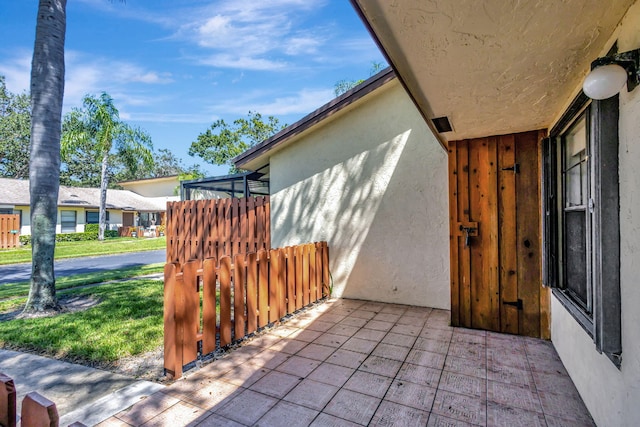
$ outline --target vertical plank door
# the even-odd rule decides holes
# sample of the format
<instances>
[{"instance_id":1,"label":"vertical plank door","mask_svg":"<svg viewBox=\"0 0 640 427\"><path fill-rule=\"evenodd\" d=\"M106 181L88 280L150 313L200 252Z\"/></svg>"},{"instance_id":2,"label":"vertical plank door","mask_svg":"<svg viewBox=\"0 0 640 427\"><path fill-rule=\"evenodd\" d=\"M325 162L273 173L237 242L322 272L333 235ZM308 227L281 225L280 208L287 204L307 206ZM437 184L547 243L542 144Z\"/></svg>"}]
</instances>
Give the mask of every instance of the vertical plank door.
<instances>
[{"instance_id":1,"label":"vertical plank door","mask_svg":"<svg viewBox=\"0 0 640 427\"><path fill-rule=\"evenodd\" d=\"M541 307L547 300L541 282L540 185L539 147L544 131L534 131L522 133L449 142L449 185L450 207L451 303L452 325L545 338L549 333L540 325L547 325L548 307Z\"/></svg>"}]
</instances>

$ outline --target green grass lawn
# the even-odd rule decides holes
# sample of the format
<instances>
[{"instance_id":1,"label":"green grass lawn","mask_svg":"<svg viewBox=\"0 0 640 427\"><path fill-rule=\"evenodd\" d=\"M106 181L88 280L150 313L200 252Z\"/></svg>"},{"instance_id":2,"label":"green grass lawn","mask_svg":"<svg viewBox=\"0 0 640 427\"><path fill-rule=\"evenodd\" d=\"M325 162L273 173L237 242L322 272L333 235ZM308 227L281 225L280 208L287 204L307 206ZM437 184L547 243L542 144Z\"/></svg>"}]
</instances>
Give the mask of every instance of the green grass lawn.
<instances>
[{"instance_id":1,"label":"green grass lawn","mask_svg":"<svg viewBox=\"0 0 640 427\"><path fill-rule=\"evenodd\" d=\"M80 257L121 253L161 249L166 248L166 237L160 237L158 238L117 238L107 239L101 242L97 241L61 242L56 243L55 255L55 259L71 258ZM0 265L31 262L31 245L19 248L0 250Z\"/></svg>"},{"instance_id":2,"label":"green grass lawn","mask_svg":"<svg viewBox=\"0 0 640 427\"><path fill-rule=\"evenodd\" d=\"M42 352L52 356L88 362L110 363L124 357L138 354L155 349L161 345L163 340L163 280L141 279L90 287L66 289L60 292L58 296L90 296L99 300L99 304L84 311L63 314L47 318L17 319L0 322L0 347L5 347Z\"/></svg>"},{"instance_id":3,"label":"green grass lawn","mask_svg":"<svg viewBox=\"0 0 640 427\"><path fill-rule=\"evenodd\" d=\"M61 291L66 289L109 281L141 276L150 274L163 272L164 264L159 263L141 266L131 267L110 271L104 271L93 273L88 273L71 276L61 277L56 279L56 290ZM16 308L24 304L29 291L29 282L15 283L0 285L0 313Z\"/></svg>"}]
</instances>

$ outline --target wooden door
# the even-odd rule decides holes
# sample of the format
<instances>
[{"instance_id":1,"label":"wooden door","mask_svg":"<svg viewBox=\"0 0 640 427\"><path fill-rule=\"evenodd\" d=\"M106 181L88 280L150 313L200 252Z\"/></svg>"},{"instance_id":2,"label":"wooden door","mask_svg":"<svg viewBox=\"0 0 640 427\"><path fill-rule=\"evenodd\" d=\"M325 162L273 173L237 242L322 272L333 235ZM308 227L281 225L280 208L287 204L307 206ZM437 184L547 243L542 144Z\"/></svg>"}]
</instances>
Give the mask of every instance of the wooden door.
<instances>
[{"instance_id":1,"label":"wooden door","mask_svg":"<svg viewBox=\"0 0 640 427\"><path fill-rule=\"evenodd\" d=\"M452 325L545 338L549 338L549 309L548 290L541 285L540 160L540 143L545 131L534 131L524 133L449 142L449 154L451 285L451 311Z\"/></svg>"},{"instance_id":2,"label":"wooden door","mask_svg":"<svg viewBox=\"0 0 640 427\"><path fill-rule=\"evenodd\" d=\"M134 225L134 213L130 212L124 212L122 213L123 219L123 227L129 227Z\"/></svg>"}]
</instances>

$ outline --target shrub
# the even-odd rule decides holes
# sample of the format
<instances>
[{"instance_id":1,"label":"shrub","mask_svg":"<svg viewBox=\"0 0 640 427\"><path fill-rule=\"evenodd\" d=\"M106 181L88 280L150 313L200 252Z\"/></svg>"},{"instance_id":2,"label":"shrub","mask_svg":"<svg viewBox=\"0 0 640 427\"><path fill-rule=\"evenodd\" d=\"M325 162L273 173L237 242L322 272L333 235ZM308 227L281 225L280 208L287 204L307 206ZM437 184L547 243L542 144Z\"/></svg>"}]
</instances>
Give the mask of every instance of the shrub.
<instances>
[{"instance_id":1,"label":"shrub","mask_svg":"<svg viewBox=\"0 0 640 427\"><path fill-rule=\"evenodd\" d=\"M85 232L93 232L98 233L99 231L99 224L86 224L85 227Z\"/></svg>"}]
</instances>

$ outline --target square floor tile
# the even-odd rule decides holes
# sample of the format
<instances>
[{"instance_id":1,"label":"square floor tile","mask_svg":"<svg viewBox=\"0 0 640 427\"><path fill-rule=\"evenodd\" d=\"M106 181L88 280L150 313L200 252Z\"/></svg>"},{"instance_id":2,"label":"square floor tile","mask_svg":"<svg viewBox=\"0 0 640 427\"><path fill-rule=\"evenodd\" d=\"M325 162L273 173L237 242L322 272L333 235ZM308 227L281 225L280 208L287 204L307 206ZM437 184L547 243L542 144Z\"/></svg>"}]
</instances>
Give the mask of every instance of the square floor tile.
<instances>
[{"instance_id":1,"label":"square floor tile","mask_svg":"<svg viewBox=\"0 0 640 427\"><path fill-rule=\"evenodd\" d=\"M421 331L419 335L422 338L450 342L453 334L453 328L449 330L436 329L424 327Z\"/></svg>"},{"instance_id":2,"label":"square floor tile","mask_svg":"<svg viewBox=\"0 0 640 427\"><path fill-rule=\"evenodd\" d=\"M339 323L327 331L327 333L329 333L337 335L341 335L349 337L353 336L359 329L360 331L360 327L355 326L351 326L340 323Z\"/></svg>"},{"instance_id":3,"label":"square floor tile","mask_svg":"<svg viewBox=\"0 0 640 427\"><path fill-rule=\"evenodd\" d=\"M449 350L450 345L449 342L444 341L421 338L417 338L417 339L413 347L415 349L446 355Z\"/></svg>"},{"instance_id":4,"label":"square floor tile","mask_svg":"<svg viewBox=\"0 0 640 427\"><path fill-rule=\"evenodd\" d=\"M486 380L472 376L445 371L442 374L438 387L440 389L455 393L464 394L472 396L485 398L487 387Z\"/></svg>"},{"instance_id":5,"label":"square floor tile","mask_svg":"<svg viewBox=\"0 0 640 427\"><path fill-rule=\"evenodd\" d=\"M339 322L340 322L346 318L346 316L337 314L333 311L322 314L322 315L319 316L318 320L335 324Z\"/></svg>"},{"instance_id":6,"label":"square floor tile","mask_svg":"<svg viewBox=\"0 0 640 427\"><path fill-rule=\"evenodd\" d=\"M311 343L297 353L295 354L298 356L304 357L315 360L323 361L329 357L335 350L335 348L317 344Z\"/></svg>"},{"instance_id":7,"label":"square floor tile","mask_svg":"<svg viewBox=\"0 0 640 427\"><path fill-rule=\"evenodd\" d=\"M433 413L431 413L426 427L474 427L478 425L476 425L462 421L446 417Z\"/></svg>"},{"instance_id":8,"label":"square floor tile","mask_svg":"<svg viewBox=\"0 0 640 427\"><path fill-rule=\"evenodd\" d=\"M179 402L179 399L163 393L155 393L151 395L125 410L117 414L117 418L131 425L139 425L143 424L160 413Z\"/></svg>"},{"instance_id":9,"label":"square floor tile","mask_svg":"<svg viewBox=\"0 0 640 427\"><path fill-rule=\"evenodd\" d=\"M487 409L487 426L506 427L546 427L546 422L542 413L527 411L520 408L497 404L492 402L488 402Z\"/></svg>"},{"instance_id":10,"label":"square floor tile","mask_svg":"<svg viewBox=\"0 0 640 427\"><path fill-rule=\"evenodd\" d=\"M538 393L545 416L550 416L564 419L581 421L585 423L592 423L591 417L587 409L582 400L578 397L573 397L563 396L543 391L539 391Z\"/></svg>"},{"instance_id":11,"label":"square floor tile","mask_svg":"<svg viewBox=\"0 0 640 427\"><path fill-rule=\"evenodd\" d=\"M373 318L377 313L370 311L359 309L351 313L350 317L359 318L369 320Z\"/></svg>"},{"instance_id":12,"label":"square floor tile","mask_svg":"<svg viewBox=\"0 0 640 427\"><path fill-rule=\"evenodd\" d=\"M415 336L401 334L393 332L388 332L382 340L381 343L410 348L412 347L416 340Z\"/></svg>"},{"instance_id":13,"label":"square floor tile","mask_svg":"<svg viewBox=\"0 0 640 427\"><path fill-rule=\"evenodd\" d=\"M487 379L494 381L522 386L531 387L534 385L533 378L530 371L512 367L507 365L502 366L494 364L491 368L487 370Z\"/></svg>"},{"instance_id":14,"label":"square floor tile","mask_svg":"<svg viewBox=\"0 0 640 427\"><path fill-rule=\"evenodd\" d=\"M307 330L311 330L321 332L325 332L334 326L336 324L333 322L326 322L321 320L317 320L307 325L305 329Z\"/></svg>"},{"instance_id":15,"label":"square floor tile","mask_svg":"<svg viewBox=\"0 0 640 427\"><path fill-rule=\"evenodd\" d=\"M537 391L544 391L560 395L566 396L579 397L578 392L570 377L567 375L563 375L556 373L554 374L550 373L533 371L532 375Z\"/></svg>"},{"instance_id":16,"label":"square floor tile","mask_svg":"<svg viewBox=\"0 0 640 427\"><path fill-rule=\"evenodd\" d=\"M204 384L199 387L195 387L192 389L192 393L181 399L187 402L196 405L202 408L209 409L227 402L241 392L244 389L238 385L222 380L214 380L207 384Z\"/></svg>"},{"instance_id":17,"label":"square floor tile","mask_svg":"<svg viewBox=\"0 0 640 427\"><path fill-rule=\"evenodd\" d=\"M341 325L345 325L352 326L360 328L364 326L368 321L367 319L358 318L349 316L340 322Z\"/></svg>"},{"instance_id":18,"label":"square floor tile","mask_svg":"<svg viewBox=\"0 0 640 427\"><path fill-rule=\"evenodd\" d=\"M411 363L417 365L429 367L437 369L442 369L445 363L445 355L416 349L412 349L409 353L406 359L406 363Z\"/></svg>"},{"instance_id":19,"label":"square floor tile","mask_svg":"<svg viewBox=\"0 0 640 427\"><path fill-rule=\"evenodd\" d=\"M367 340L359 338L352 337L342 345L341 349L359 352L359 353L370 354L377 345L379 343L376 341Z\"/></svg>"},{"instance_id":20,"label":"square floor tile","mask_svg":"<svg viewBox=\"0 0 640 427\"><path fill-rule=\"evenodd\" d=\"M321 362L314 360L297 356L292 356L286 361L277 367L276 370L301 377L305 377L309 374L316 368L320 365Z\"/></svg>"},{"instance_id":21,"label":"square floor tile","mask_svg":"<svg viewBox=\"0 0 640 427\"><path fill-rule=\"evenodd\" d=\"M380 398L384 397L389 387L392 382L391 378L379 375L361 371L356 371L351 378L347 381L343 387L345 389L358 392Z\"/></svg>"},{"instance_id":22,"label":"square floor tile","mask_svg":"<svg viewBox=\"0 0 640 427\"><path fill-rule=\"evenodd\" d=\"M448 355L446 359L444 368L446 371L469 375L485 379L487 378L487 372L486 361L483 359L470 359Z\"/></svg>"},{"instance_id":23,"label":"square floor tile","mask_svg":"<svg viewBox=\"0 0 640 427\"><path fill-rule=\"evenodd\" d=\"M409 306L405 305L401 305L386 303L384 303L381 308L380 311L382 313L391 313L395 314L402 315L406 312L409 307Z\"/></svg>"},{"instance_id":24,"label":"square floor tile","mask_svg":"<svg viewBox=\"0 0 640 427\"><path fill-rule=\"evenodd\" d=\"M515 407L534 412L542 412L542 408L540 404L540 401L534 387L533 389L522 386L491 381L487 381L487 400L509 407Z\"/></svg>"},{"instance_id":25,"label":"square floor tile","mask_svg":"<svg viewBox=\"0 0 640 427\"><path fill-rule=\"evenodd\" d=\"M320 413L318 416L310 426L311 427L354 427L361 426L361 424L357 424L335 416L324 413Z\"/></svg>"},{"instance_id":26,"label":"square floor tile","mask_svg":"<svg viewBox=\"0 0 640 427\"><path fill-rule=\"evenodd\" d=\"M399 370L402 365L402 362L389 359L383 358L376 356L369 356L358 369L363 371L381 375L393 378Z\"/></svg>"},{"instance_id":27,"label":"square floor tile","mask_svg":"<svg viewBox=\"0 0 640 427\"><path fill-rule=\"evenodd\" d=\"M391 402L383 401L378 408L369 425L372 426L382 426L386 427L391 426L403 427L425 426L429 417L429 413Z\"/></svg>"},{"instance_id":28,"label":"square floor tile","mask_svg":"<svg viewBox=\"0 0 640 427\"><path fill-rule=\"evenodd\" d=\"M428 412L431 410L437 389L409 382L395 379L389 387L384 399L385 400L414 408Z\"/></svg>"},{"instance_id":29,"label":"square floor tile","mask_svg":"<svg viewBox=\"0 0 640 427\"><path fill-rule=\"evenodd\" d=\"M437 388L442 372L440 369L435 369L427 367L405 363L402 366L396 378L399 380L411 382L417 384L434 388Z\"/></svg>"},{"instance_id":30,"label":"square floor tile","mask_svg":"<svg viewBox=\"0 0 640 427\"><path fill-rule=\"evenodd\" d=\"M395 323L400 317L400 315L399 314L387 313L379 313L374 316L372 320L382 321Z\"/></svg>"},{"instance_id":31,"label":"square floor tile","mask_svg":"<svg viewBox=\"0 0 640 427\"><path fill-rule=\"evenodd\" d=\"M456 342L452 341L449 347L448 351L448 355L459 357L475 359L484 359L487 357L486 350L486 346L483 344L466 343Z\"/></svg>"},{"instance_id":32,"label":"square floor tile","mask_svg":"<svg viewBox=\"0 0 640 427\"><path fill-rule=\"evenodd\" d=\"M307 427L320 412L284 401L280 401L263 416L255 425L257 427L271 427L276 426L299 427Z\"/></svg>"},{"instance_id":33,"label":"square floor tile","mask_svg":"<svg viewBox=\"0 0 640 427\"><path fill-rule=\"evenodd\" d=\"M391 328L390 332L400 334L407 335L413 337L418 337L422 329L422 326L405 325L401 324L397 324Z\"/></svg>"},{"instance_id":34,"label":"square floor tile","mask_svg":"<svg viewBox=\"0 0 640 427\"><path fill-rule=\"evenodd\" d=\"M323 363L315 369L307 378L339 387L341 387L350 377L355 371L355 369L349 368L328 363Z\"/></svg>"},{"instance_id":35,"label":"square floor tile","mask_svg":"<svg viewBox=\"0 0 640 427\"><path fill-rule=\"evenodd\" d=\"M371 355L399 361L404 361L410 349L406 347L399 346L390 344L380 343L374 350Z\"/></svg>"},{"instance_id":36,"label":"square floor tile","mask_svg":"<svg viewBox=\"0 0 640 427\"><path fill-rule=\"evenodd\" d=\"M393 322L389 322L376 320L370 320L364 327L364 328L369 329L386 332L390 330L394 325L394 323Z\"/></svg>"},{"instance_id":37,"label":"square floor tile","mask_svg":"<svg viewBox=\"0 0 640 427\"><path fill-rule=\"evenodd\" d=\"M266 349L246 362L252 365L269 369L273 369L289 358L291 356L288 354L283 352L279 352L271 349Z\"/></svg>"},{"instance_id":38,"label":"square floor tile","mask_svg":"<svg viewBox=\"0 0 640 427\"><path fill-rule=\"evenodd\" d=\"M547 415L545 415L545 419L547 427L596 427L596 424L590 418L588 421L584 419L564 419Z\"/></svg>"},{"instance_id":39,"label":"square floor tile","mask_svg":"<svg viewBox=\"0 0 640 427\"><path fill-rule=\"evenodd\" d=\"M295 333L288 337L294 339L299 342L308 343L313 341L323 334L323 332L316 331L304 329L301 329L301 332Z\"/></svg>"},{"instance_id":40,"label":"square floor tile","mask_svg":"<svg viewBox=\"0 0 640 427\"><path fill-rule=\"evenodd\" d=\"M324 409L323 412L363 425L367 425L373 416L381 400L381 399L348 390L342 389L332 398Z\"/></svg>"},{"instance_id":41,"label":"square floor tile","mask_svg":"<svg viewBox=\"0 0 640 427\"><path fill-rule=\"evenodd\" d=\"M146 427L153 427L157 426L162 427L170 425L180 425L184 426L198 424L196 423L208 416L207 411L184 402L180 402L167 409L148 421L143 425Z\"/></svg>"},{"instance_id":42,"label":"square floor tile","mask_svg":"<svg viewBox=\"0 0 640 427\"><path fill-rule=\"evenodd\" d=\"M528 358L530 369L534 372L541 372L554 374L568 376L568 374L564 366L561 361L551 358Z\"/></svg>"},{"instance_id":43,"label":"square floor tile","mask_svg":"<svg viewBox=\"0 0 640 427\"><path fill-rule=\"evenodd\" d=\"M442 416L465 422L472 424L484 426L486 422L486 400L476 397L448 392L443 390L438 390L433 404L432 412Z\"/></svg>"},{"instance_id":44,"label":"square floor tile","mask_svg":"<svg viewBox=\"0 0 640 427\"><path fill-rule=\"evenodd\" d=\"M398 325L406 325L415 326L421 328L423 327L426 322L426 317L415 317L408 314L405 314L396 321L397 326Z\"/></svg>"},{"instance_id":45,"label":"square floor tile","mask_svg":"<svg viewBox=\"0 0 640 427\"><path fill-rule=\"evenodd\" d=\"M276 398L281 398L297 385L301 382L300 377L298 376L276 371L271 371L251 386L250 389Z\"/></svg>"},{"instance_id":46,"label":"square floor tile","mask_svg":"<svg viewBox=\"0 0 640 427\"><path fill-rule=\"evenodd\" d=\"M258 421L263 415L277 403L277 399L251 390L245 390L231 400L225 405L215 410L214 412L224 417L247 425L251 425ZM173 425L182 425L182 423L177 423Z\"/></svg>"},{"instance_id":47,"label":"square floor tile","mask_svg":"<svg viewBox=\"0 0 640 427\"><path fill-rule=\"evenodd\" d=\"M339 347L346 342L349 338L348 336L332 334L330 333L325 333L313 341L316 344L318 344L336 348Z\"/></svg>"},{"instance_id":48,"label":"square floor tile","mask_svg":"<svg viewBox=\"0 0 640 427\"><path fill-rule=\"evenodd\" d=\"M301 340L295 339L281 339L279 342L273 345L268 349L272 350L277 351L292 355L296 353L306 346L308 343Z\"/></svg>"},{"instance_id":49,"label":"square floor tile","mask_svg":"<svg viewBox=\"0 0 640 427\"><path fill-rule=\"evenodd\" d=\"M372 341L379 342L383 339L387 332L385 331L380 331L369 329L365 329L363 328L356 333L353 337Z\"/></svg>"},{"instance_id":50,"label":"square floor tile","mask_svg":"<svg viewBox=\"0 0 640 427\"><path fill-rule=\"evenodd\" d=\"M248 387L257 381L269 372L269 369L257 367L248 363L245 363L232 369L219 379L239 386Z\"/></svg>"},{"instance_id":51,"label":"square floor tile","mask_svg":"<svg viewBox=\"0 0 640 427\"><path fill-rule=\"evenodd\" d=\"M244 425L216 414L211 414L200 423L196 425L199 427L244 427Z\"/></svg>"},{"instance_id":52,"label":"square floor tile","mask_svg":"<svg viewBox=\"0 0 640 427\"><path fill-rule=\"evenodd\" d=\"M328 357L326 361L333 364L356 369L364 362L368 355L362 353L346 350L341 348L337 350L332 354Z\"/></svg>"},{"instance_id":53,"label":"square floor tile","mask_svg":"<svg viewBox=\"0 0 640 427\"><path fill-rule=\"evenodd\" d=\"M316 410L322 410L327 403L338 392L339 387L308 379L306 379L301 382L291 391L284 397L284 400Z\"/></svg>"}]
</instances>

